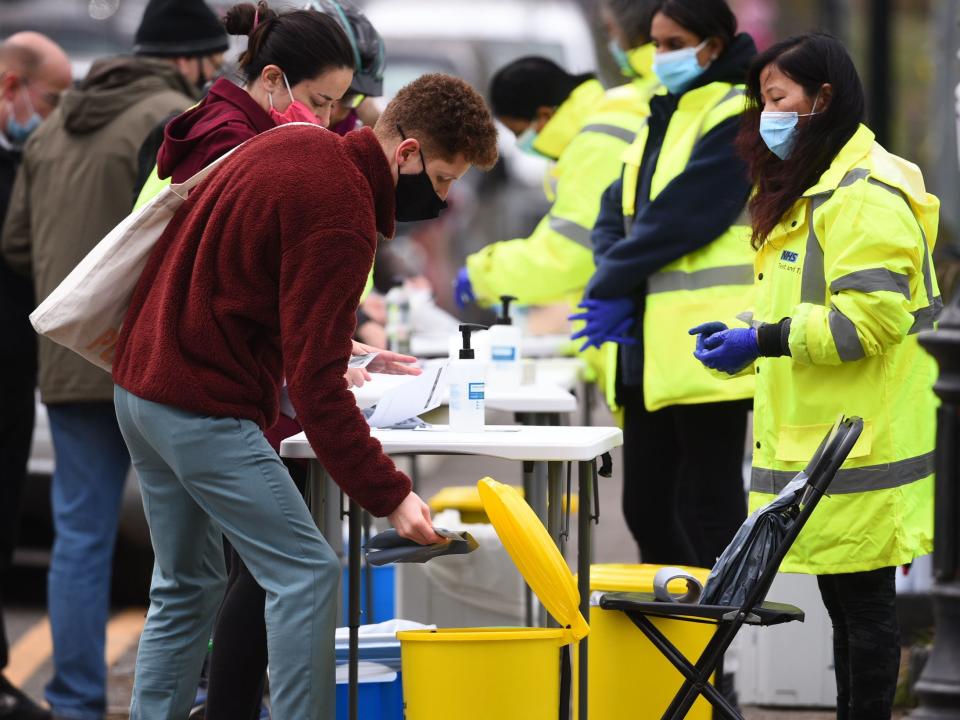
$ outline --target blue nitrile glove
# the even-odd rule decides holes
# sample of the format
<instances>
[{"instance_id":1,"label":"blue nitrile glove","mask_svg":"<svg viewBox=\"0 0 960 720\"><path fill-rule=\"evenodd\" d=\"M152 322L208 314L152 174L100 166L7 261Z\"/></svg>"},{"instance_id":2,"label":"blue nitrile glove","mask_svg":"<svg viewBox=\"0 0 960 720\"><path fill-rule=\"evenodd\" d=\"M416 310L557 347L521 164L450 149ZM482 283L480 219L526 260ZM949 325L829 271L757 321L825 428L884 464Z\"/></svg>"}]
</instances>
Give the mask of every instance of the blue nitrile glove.
<instances>
[{"instance_id":1,"label":"blue nitrile glove","mask_svg":"<svg viewBox=\"0 0 960 720\"><path fill-rule=\"evenodd\" d=\"M475 302L476 299L469 276L467 268L464 265L458 272L454 284L454 298L458 308L462 309L468 304Z\"/></svg>"},{"instance_id":2,"label":"blue nitrile glove","mask_svg":"<svg viewBox=\"0 0 960 720\"><path fill-rule=\"evenodd\" d=\"M703 351L707 349L704 345L704 341L711 336L721 331L728 329L724 323L717 321L711 321L692 328L687 332L691 335L697 335L696 347L696 351Z\"/></svg>"},{"instance_id":3,"label":"blue nitrile glove","mask_svg":"<svg viewBox=\"0 0 960 720\"><path fill-rule=\"evenodd\" d=\"M760 352L755 327L722 330L704 338L702 342L703 350L695 350L694 356L709 368L732 375L736 374L751 364L758 357Z\"/></svg>"},{"instance_id":4,"label":"blue nitrile glove","mask_svg":"<svg viewBox=\"0 0 960 720\"><path fill-rule=\"evenodd\" d=\"M635 302L627 297L617 299L587 299L582 301L578 307L584 308L585 312L569 316L570 321L585 321L585 327L571 336L573 340L587 338L580 351L592 346L599 348L604 342L615 342L628 345L636 344L636 340L628 335L635 319L636 309Z\"/></svg>"}]
</instances>

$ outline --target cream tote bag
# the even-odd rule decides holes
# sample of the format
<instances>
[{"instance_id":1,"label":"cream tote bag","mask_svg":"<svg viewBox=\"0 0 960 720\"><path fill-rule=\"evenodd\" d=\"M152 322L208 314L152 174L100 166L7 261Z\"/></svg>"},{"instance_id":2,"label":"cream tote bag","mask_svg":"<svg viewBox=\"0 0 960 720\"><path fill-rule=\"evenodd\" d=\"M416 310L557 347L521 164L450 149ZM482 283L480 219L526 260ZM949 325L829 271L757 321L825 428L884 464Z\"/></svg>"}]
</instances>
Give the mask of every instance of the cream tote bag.
<instances>
[{"instance_id":1,"label":"cream tote bag","mask_svg":"<svg viewBox=\"0 0 960 720\"><path fill-rule=\"evenodd\" d=\"M132 213L103 238L60 284L30 315L30 321L38 333L72 350L107 372L111 372L114 352L122 324L136 285L154 246L191 189L201 182L248 140L208 165L183 183L169 185L148 203ZM292 125L317 126L306 123L291 123L266 131L271 132Z\"/></svg>"}]
</instances>

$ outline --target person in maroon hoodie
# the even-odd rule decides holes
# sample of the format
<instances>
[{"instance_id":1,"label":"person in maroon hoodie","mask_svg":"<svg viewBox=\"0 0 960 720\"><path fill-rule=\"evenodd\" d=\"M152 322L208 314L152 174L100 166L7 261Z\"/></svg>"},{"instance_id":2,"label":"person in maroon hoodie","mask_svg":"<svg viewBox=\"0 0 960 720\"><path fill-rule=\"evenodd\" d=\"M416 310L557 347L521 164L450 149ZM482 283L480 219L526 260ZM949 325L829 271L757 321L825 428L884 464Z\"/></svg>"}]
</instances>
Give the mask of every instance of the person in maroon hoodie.
<instances>
[{"instance_id":1,"label":"person in maroon hoodie","mask_svg":"<svg viewBox=\"0 0 960 720\"><path fill-rule=\"evenodd\" d=\"M354 63L353 47L338 21L328 13L299 11L276 15L264 1L257 5L239 4L228 11L223 21L229 34L250 36L239 64L245 83L242 88L225 78L215 80L203 102L166 123L157 160L158 178L180 183L243 142L273 127L285 117L271 117L269 88L283 88L282 73L291 84L292 95L309 101L311 95L341 96L345 69ZM225 543L229 576L213 634L213 646L209 659L207 688L198 691L197 704L203 704L205 720L252 720L259 717L267 659L267 642L264 612L266 594L229 543ZM281 441L301 430L287 401L282 403L278 421L265 432L269 442L277 452ZM401 363L414 358L380 351L373 368L377 371L411 372ZM325 99L312 107L318 124L330 124L331 103ZM286 463L295 482L302 487L304 468L296 460ZM280 109L282 97L272 101Z\"/></svg>"},{"instance_id":2,"label":"person in maroon hoodie","mask_svg":"<svg viewBox=\"0 0 960 720\"><path fill-rule=\"evenodd\" d=\"M386 517L401 535L424 544L441 541L432 528L429 510L375 439L342 378L351 352L357 304L373 259L378 233L388 238L395 234L395 222L437 217L450 188L472 165L489 169L497 159L497 132L481 96L462 80L437 74L424 76L400 90L376 124L341 137L317 127L295 126L261 134L239 149L188 196L155 246L134 292L117 346L113 372L118 419L139 476L156 558L150 608L140 642L131 711L131 720L181 719L188 713L225 577L220 532L227 537L266 593L266 621L274 720L332 720L334 716L334 634L340 563L320 534L287 471L262 434L278 416L280 382L286 377L292 402L316 456L347 494L376 516Z\"/></svg>"}]
</instances>

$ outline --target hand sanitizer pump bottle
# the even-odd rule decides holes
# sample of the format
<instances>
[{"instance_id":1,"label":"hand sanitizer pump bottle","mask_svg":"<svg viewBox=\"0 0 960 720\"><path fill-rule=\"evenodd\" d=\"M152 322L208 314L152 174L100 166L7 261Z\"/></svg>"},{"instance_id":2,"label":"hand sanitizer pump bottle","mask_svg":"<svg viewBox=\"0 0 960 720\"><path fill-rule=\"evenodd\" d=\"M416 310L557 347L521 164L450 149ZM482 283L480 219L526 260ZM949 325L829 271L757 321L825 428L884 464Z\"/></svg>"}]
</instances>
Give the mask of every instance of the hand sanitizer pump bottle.
<instances>
[{"instance_id":1,"label":"hand sanitizer pump bottle","mask_svg":"<svg viewBox=\"0 0 960 720\"><path fill-rule=\"evenodd\" d=\"M520 329L514 325L510 313L510 303L518 299L513 296L505 295L500 297L501 303L501 313L489 331L490 369L490 383L500 386L516 386L521 384L521 351L522 335Z\"/></svg>"},{"instance_id":2,"label":"hand sanitizer pump bottle","mask_svg":"<svg viewBox=\"0 0 960 720\"><path fill-rule=\"evenodd\" d=\"M463 342L458 358L450 361L446 375L449 388L449 420L450 430L454 432L483 432L485 424L485 363L475 358L475 353L471 346L471 333L486 329L483 325L463 324L459 326Z\"/></svg>"}]
</instances>

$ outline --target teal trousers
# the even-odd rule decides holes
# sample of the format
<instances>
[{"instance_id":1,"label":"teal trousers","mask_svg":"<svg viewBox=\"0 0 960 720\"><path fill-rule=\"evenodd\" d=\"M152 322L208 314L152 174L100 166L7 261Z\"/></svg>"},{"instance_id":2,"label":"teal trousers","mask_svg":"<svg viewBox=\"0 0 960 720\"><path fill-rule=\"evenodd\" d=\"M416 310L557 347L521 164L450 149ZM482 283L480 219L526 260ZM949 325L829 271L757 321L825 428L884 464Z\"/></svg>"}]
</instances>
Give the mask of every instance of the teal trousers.
<instances>
[{"instance_id":1,"label":"teal trousers","mask_svg":"<svg viewBox=\"0 0 960 720\"><path fill-rule=\"evenodd\" d=\"M215 616L224 592L225 573L221 534L229 540L266 594L265 612L273 720L335 720L335 631L340 572L340 561L321 535L288 472L255 423L240 419L203 416L145 400L117 386L114 391L117 417L139 479L156 559L150 593L150 606L139 645L130 720L182 720L187 717L195 692Z\"/></svg>"}]
</instances>

